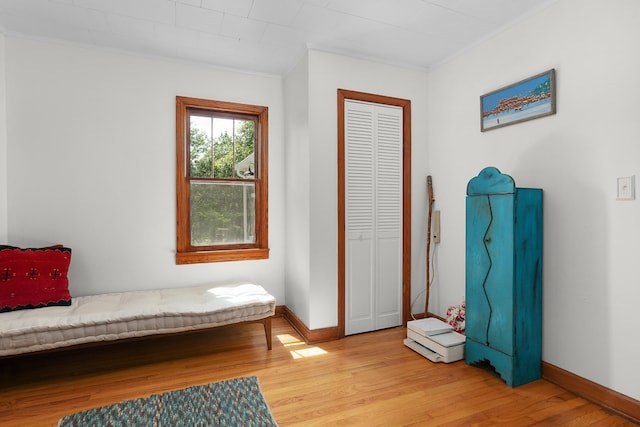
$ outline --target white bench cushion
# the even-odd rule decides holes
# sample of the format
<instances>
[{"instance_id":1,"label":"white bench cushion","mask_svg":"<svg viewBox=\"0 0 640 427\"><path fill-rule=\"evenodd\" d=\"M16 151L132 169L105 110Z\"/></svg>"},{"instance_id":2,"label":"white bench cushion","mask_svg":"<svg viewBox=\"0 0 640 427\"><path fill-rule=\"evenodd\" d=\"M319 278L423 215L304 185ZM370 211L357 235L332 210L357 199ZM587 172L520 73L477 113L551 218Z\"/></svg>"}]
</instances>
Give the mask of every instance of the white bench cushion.
<instances>
[{"instance_id":1,"label":"white bench cushion","mask_svg":"<svg viewBox=\"0 0 640 427\"><path fill-rule=\"evenodd\" d=\"M275 299L259 285L248 283L241 283L224 286L206 286L105 294L73 298L71 307L49 307L0 313L0 356L4 356L52 349L86 343L210 328L240 322L257 320L272 316L275 312Z\"/></svg>"}]
</instances>

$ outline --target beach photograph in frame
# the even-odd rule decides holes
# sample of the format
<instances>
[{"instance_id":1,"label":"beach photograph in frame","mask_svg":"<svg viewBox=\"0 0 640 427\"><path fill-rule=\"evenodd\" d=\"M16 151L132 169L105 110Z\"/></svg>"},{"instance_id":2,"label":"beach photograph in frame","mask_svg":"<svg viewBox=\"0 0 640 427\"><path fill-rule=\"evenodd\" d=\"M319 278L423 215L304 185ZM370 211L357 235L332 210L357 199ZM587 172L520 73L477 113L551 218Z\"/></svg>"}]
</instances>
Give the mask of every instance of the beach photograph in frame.
<instances>
[{"instance_id":1,"label":"beach photograph in frame","mask_svg":"<svg viewBox=\"0 0 640 427\"><path fill-rule=\"evenodd\" d=\"M482 132L554 114L556 113L555 74L554 68L534 76L486 94L480 97L481 111L481 128Z\"/></svg>"}]
</instances>

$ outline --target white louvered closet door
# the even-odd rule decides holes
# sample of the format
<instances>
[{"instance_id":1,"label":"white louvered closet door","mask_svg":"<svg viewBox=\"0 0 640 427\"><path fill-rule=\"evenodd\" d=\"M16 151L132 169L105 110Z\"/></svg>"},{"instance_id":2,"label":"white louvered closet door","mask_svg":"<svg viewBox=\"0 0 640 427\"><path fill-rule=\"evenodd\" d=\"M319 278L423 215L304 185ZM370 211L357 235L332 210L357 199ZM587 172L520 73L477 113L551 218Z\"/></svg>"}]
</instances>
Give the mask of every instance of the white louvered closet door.
<instances>
[{"instance_id":1,"label":"white louvered closet door","mask_svg":"<svg viewBox=\"0 0 640 427\"><path fill-rule=\"evenodd\" d=\"M357 101L345 100L345 262L345 334L348 335L402 325L402 176L403 108Z\"/></svg>"}]
</instances>

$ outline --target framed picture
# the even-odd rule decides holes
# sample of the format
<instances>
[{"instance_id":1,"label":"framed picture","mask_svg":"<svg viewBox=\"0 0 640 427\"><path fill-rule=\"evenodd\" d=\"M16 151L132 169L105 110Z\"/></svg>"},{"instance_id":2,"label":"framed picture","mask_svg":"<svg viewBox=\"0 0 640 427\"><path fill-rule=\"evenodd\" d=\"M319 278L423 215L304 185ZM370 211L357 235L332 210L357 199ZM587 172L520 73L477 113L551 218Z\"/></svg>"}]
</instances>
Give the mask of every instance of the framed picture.
<instances>
[{"instance_id":1,"label":"framed picture","mask_svg":"<svg viewBox=\"0 0 640 427\"><path fill-rule=\"evenodd\" d=\"M486 94L480 97L481 111L481 128L482 132L546 116L556 113L555 69L551 69L542 73Z\"/></svg>"}]
</instances>

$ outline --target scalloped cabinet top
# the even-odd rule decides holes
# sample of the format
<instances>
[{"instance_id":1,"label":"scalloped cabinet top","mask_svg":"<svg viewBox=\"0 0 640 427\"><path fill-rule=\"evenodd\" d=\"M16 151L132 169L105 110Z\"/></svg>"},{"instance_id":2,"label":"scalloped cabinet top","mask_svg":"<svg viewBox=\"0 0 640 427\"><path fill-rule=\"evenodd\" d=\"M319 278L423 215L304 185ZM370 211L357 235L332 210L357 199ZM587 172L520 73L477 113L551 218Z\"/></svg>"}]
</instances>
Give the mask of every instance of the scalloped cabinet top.
<instances>
[{"instance_id":1,"label":"scalloped cabinet top","mask_svg":"<svg viewBox=\"0 0 640 427\"><path fill-rule=\"evenodd\" d=\"M516 188L514 179L510 176L502 173L495 167L486 167L475 177L468 182L467 191L467 195L492 194L503 194L514 193Z\"/></svg>"}]
</instances>

